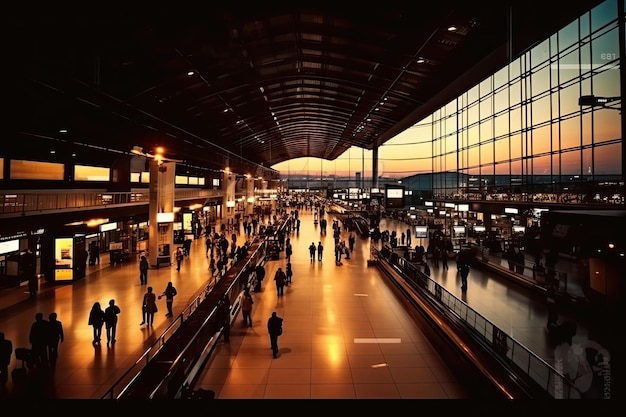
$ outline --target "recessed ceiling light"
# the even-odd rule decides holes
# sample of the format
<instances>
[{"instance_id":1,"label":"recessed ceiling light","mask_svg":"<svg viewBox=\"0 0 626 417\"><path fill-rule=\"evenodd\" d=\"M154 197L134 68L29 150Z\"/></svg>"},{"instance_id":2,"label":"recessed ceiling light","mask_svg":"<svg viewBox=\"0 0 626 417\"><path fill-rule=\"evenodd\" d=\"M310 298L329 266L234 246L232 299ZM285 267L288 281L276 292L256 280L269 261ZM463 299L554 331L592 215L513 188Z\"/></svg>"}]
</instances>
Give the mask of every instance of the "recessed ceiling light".
<instances>
[{"instance_id":1,"label":"recessed ceiling light","mask_svg":"<svg viewBox=\"0 0 626 417\"><path fill-rule=\"evenodd\" d=\"M456 26L452 25L450 26L449 26L447 30L450 31L454 31L458 28Z\"/></svg>"}]
</instances>

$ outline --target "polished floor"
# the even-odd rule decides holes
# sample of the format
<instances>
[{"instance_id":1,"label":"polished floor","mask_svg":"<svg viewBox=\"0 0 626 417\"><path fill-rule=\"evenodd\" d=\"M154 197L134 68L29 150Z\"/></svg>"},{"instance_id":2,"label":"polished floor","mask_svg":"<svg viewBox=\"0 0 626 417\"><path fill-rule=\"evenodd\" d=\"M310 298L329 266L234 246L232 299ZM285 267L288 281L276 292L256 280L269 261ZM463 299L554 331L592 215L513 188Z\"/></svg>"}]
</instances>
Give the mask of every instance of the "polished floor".
<instances>
[{"instance_id":1,"label":"polished floor","mask_svg":"<svg viewBox=\"0 0 626 417\"><path fill-rule=\"evenodd\" d=\"M253 292L252 328L245 326L240 315L233 326L229 343L220 342L215 355L206 365L195 387L214 391L217 399L458 399L469 398L468 390L460 384L454 370L447 366L387 285L376 268L366 266L370 255L370 240L357 237L354 253L340 265L334 263L332 224L333 214L327 215L329 234L321 235L311 211L300 211L300 232L289 235L294 249L291 259L294 273L292 284L279 297L272 279L277 267L285 268L287 262L283 251L279 260L266 262L267 276L259 293ZM174 319L165 317L165 301L161 299L153 327L142 326L141 301L147 287L140 284L137 261L111 266L104 255L99 265L89 266L86 278L68 285L43 285L38 295L32 299L24 287L0 291L0 329L15 347L29 346L28 333L36 313L41 311L45 316L54 311L64 326L66 340L60 345L58 362L43 387L33 386L27 396L64 399L98 399L141 355ZM452 262L448 270L432 268L433 278L510 335L548 361L554 356L545 334L547 314L544 302L525 290L483 271L472 270L467 293L462 297L457 271ZM203 238L192 243L191 255L184 260L180 272L171 266L148 270L148 284L159 295L170 280L178 290L174 303L174 313L180 312L210 280ZM92 345L92 329L87 322L92 304L97 300L105 307L109 299L115 299L121 310L115 345ZM279 339L279 356L273 359L266 324L273 310L284 319L284 333ZM325 248L322 261L310 260L308 246L321 241ZM382 220L381 229L403 231L407 226L395 220ZM19 394L10 377L2 395L9 397ZM585 323L581 323L576 338L588 337ZM9 370L22 365L13 355ZM348 232L342 231L341 239L348 241Z\"/></svg>"}]
</instances>

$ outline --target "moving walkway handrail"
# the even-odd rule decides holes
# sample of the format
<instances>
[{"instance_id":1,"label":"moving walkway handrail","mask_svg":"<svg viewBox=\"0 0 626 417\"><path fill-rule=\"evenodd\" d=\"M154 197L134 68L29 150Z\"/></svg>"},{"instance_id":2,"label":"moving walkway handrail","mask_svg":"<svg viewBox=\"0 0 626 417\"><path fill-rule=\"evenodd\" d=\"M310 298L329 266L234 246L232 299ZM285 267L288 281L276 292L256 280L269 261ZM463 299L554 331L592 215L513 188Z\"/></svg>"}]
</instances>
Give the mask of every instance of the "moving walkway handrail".
<instances>
[{"instance_id":1,"label":"moving walkway handrail","mask_svg":"<svg viewBox=\"0 0 626 417\"><path fill-rule=\"evenodd\" d=\"M483 346L501 359L503 363L510 364L512 369L518 369L545 391L552 398L580 398L580 393L564 374L560 372L521 343L509 335L486 318L474 310L420 270L404 257L396 256L392 257L393 251L389 247L379 250L372 245L372 259L385 262L392 266L405 281L410 282L412 287L421 292L425 293L445 311L463 322L481 342Z\"/></svg>"}]
</instances>

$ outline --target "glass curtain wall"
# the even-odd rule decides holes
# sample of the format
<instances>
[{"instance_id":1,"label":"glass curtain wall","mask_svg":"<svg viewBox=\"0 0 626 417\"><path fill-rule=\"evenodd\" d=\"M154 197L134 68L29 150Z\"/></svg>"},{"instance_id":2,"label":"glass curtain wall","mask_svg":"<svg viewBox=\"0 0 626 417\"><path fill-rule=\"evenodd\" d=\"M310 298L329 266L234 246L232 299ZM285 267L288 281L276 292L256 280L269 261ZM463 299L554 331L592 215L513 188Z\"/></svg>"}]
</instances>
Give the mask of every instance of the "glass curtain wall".
<instances>
[{"instance_id":1,"label":"glass curtain wall","mask_svg":"<svg viewBox=\"0 0 626 417\"><path fill-rule=\"evenodd\" d=\"M481 199L585 203L598 202L623 203L623 195L614 202L616 185L623 180L621 111L610 106L580 106L579 97L589 95L614 98L621 108L620 44L618 22L618 0L607 0L534 47L511 63L424 119L419 125L430 124L432 135L432 161L433 177L434 198ZM450 173L455 173L456 180L450 180Z\"/></svg>"}]
</instances>

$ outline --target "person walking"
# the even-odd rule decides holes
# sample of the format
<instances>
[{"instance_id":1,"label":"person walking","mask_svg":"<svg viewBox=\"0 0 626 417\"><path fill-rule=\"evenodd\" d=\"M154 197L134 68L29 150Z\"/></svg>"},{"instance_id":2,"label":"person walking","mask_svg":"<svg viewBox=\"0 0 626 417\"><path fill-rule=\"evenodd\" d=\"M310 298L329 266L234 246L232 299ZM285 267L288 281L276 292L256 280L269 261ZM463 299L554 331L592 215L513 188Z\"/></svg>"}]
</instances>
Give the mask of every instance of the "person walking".
<instances>
[{"instance_id":1,"label":"person walking","mask_svg":"<svg viewBox=\"0 0 626 417\"><path fill-rule=\"evenodd\" d=\"M277 295L280 296L284 295L284 287L286 279L286 275L282 268L278 268L275 274L274 278L277 290Z\"/></svg>"},{"instance_id":2,"label":"person walking","mask_svg":"<svg viewBox=\"0 0 626 417\"><path fill-rule=\"evenodd\" d=\"M121 312L120 308L115 304L115 300L111 299L108 306L104 312L104 320L106 332L107 340L107 347L110 343L115 344L116 340L116 329L118 321L118 316Z\"/></svg>"},{"instance_id":3,"label":"person walking","mask_svg":"<svg viewBox=\"0 0 626 417\"><path fill-rule=\"evenodd\" d=\"M146 324L149 326L153 326L154 315L158 310L156 302L156 294L154 294L152 286L149 286L146 293L144 294L142 307L144 312L144 320L140 325Z\"/></svg>"},{"instance_id":4,"label":"person walking","mask_svg":"<svg viewBox=\"0 0 626 417\"><path fill-rule=\"evenodd\" d=\"M11 341L5 338L5 334L2 332L0 332L0 384L5 385L8 380L8 370L11 359L11 356L13 352L13 346Z\"/></svg>"},{"instance_id":5,"label":"person walking","mask_svg":"<svg viewBox=\"0 0 626 417\"><path fill-rule=\"evenodd\" d=\"M322 261L323 252L324 248L320 240L317 247L318 257L318 261Z\"/></svg>"},{"instance_id":6,"label":"person walking","mask_svg":"<svg viewBox=\"0 0 626 417\"><path fill-rule=\"evenodd\" d=\"M39 311L35 316L35 321L31 326L29 337L29 342L31 343L31 347L33 358L33 363L36 368L48 365L47 347L47 343L49 331L49 322L43 318L43 314Z\"/></svg>"},{"instance_id":7,"label":"person walking","mask_svg":"<svg viewBox=\"0 0 626 417\"><path fill-rule=\"evenodd\" d=\"M58 348L60 342L61 344L64 340L64 334L62 322L57 319L57 312L53 312L49 314L49 328L47 344L48 355L49 361L51 366L54 367L58 358Z\"/></svg>"},{"instance_id":8,"label":"person walking","mask_svg":"<svg viewBox=\"0 0 626 417\"><path fill-rule=\"evenodd\" d=\"M442 266L443 270L447 270L449 269L448 264L449 253L447 249L445 247L441 252L441 256Z\"/></svg>"},{"instance_id":9,"label":"person walking","mask_svg":"<svg viewBox=\"0 0 626 417\"><path fill-rule=\"evenodd\" d=\"M182 248L180 247L178 247L176 253L177 269L175 270L180 271L181 265L181 263L184 258L184 253Z\"/></svg>"},{"instance_id":10,"label":"person walking","mask_svg":"<svg viewBox=\"0 0 626 417\"><path fill-rule=\"evenodd\" d=\"M88 325L93 326L93 344L99 344L101 340L101 336L102 328L104 324L104 313L99 302L95 302L92 306L90 313L89 312Z\"/></svg>"},{"instance_id":11,"label":"person walking","mask_svg":"<svg viewBox=\"0 0 626 417\"><path fill-rule=\"evenodd\" d=\"M166 303L167 311L166 317L172 317L173 315L173 309L172 311L174 295L175 296L177 295L177 291L175 287L173 285L171 281L167 284L166 288L162 294L158 296L158 299L161 299L164 295L166 298Z\"/></svg>"},{"instance_id":12,"label":"person walking","mask_svg":"<svg viewBox=\"0 0 626 417\"><path fill-rule=\"evenodd\" d=\"M261 285L266 273L263 265L260 264L255 267L256 281L256 285L254 289L255 293L261 291Z\"/></svg>"},{"instance_id":13,"label":"person walking","mask_svg":"<svg viewBox=\"0 0 626 417\"><path fill-rule=\"evenodd\" d=\"M140 273L140 284L144 285L147 284L147 280L149 265L148 261L146 257L142 255L140 259L139 267Z\"/></svg>"},{"instance_id":14,"label":"person walking","mask_svg":"<svg viewBox=\"0 0 626 417\"><path fill-rule=\"evenodd\" d=\"M470 270L469 266L467 263L463 263L460 267L459 272L460 272L462 285L461 287L462 291L466 291L467 289L467 280Z\"/></svg>"},{"instance_id":15,"label":"person walking","mask_svg":"<svg viewBox=\"0 0 626 417\"><path fill-rule=\"evenodd\" d=\"M286 285L288 286L292 283L293 271L291 262L288 262L286 265L285 276L286 274Z\"/></svg>"},{"instance_id":16,"label":"person walking","mask_svg":"<svg viewBox=\"0 0 626 417\"><path fill-rule=\"evenodd\" d=\"M273 358L277 358L278 352L278 338L283 332L282 326L283 322L283 318L279 317L276 312L272 312L272 314L267 323L268 332L270 337L271 347L273 355Z\"/></svg>"},{"instance_id":17,"label":"person walking","mask_svg":"<svg viewBox=\"0 0 626 417\"><path fill-rule=\"evenodd\" d=\"M311 242L311 244L309 247L310 259L312 263L315 259L316 247L314 243L315 242Z\"/></svg>"},{"instance_id":18,"label":"person walking","mask_svg":"<svg viewBox=\"0 0 626 417\"><path fill-rule=\"evenodd\" d=\"M254 302L252 297L248 290L245 290L243 296L241 304L242 306L242 313L244 324L248 326L248 327L252 327L252 323L251 314L252 306Z\"/></svg>"}]
</instances>

